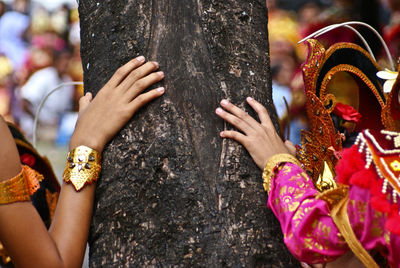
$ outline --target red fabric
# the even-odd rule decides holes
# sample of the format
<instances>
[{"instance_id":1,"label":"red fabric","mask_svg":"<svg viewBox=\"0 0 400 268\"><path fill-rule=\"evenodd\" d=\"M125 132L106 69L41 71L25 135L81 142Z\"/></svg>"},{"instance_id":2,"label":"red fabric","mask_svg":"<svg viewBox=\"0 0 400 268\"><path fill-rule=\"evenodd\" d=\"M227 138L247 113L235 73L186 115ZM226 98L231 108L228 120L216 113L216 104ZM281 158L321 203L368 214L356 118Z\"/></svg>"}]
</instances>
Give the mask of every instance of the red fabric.
<instances>
[{"instance_id":1,"label":"red fabric","mask_svg":"<svg viewBox=\"0 0 400 268\"><path fill-rule=\"evenodd\" d=\"M400 221L399 206L395 204L393 205L392 206L391 211L389 215L388 219L386 222L385 227L393 233L400 235Z\"/></svg>"},{"instance_id":2,"label":"red fabric","mask_svg":"<svg viewBox=\"0 0 400 268\"><path fill-rule=\"evenodd\" d=\"M400 236L400 221L399 206L396 204L392 204L388 198L387 194L382 193L383 180L379 178L374 169L373 165L369 168L365 170L365 161L363 160L365 156L358 152L358 147L354 144L352 147L343 151L343 156L336 166L336 171L338 182L344 184L357 186L369 190L371 194L370 200L370 204L372 208L383 213L387 213L388 217L385 226L389 231Z\"/></svg>"},{"instance_id":3,"label":"red fabric","mask_svg":"<svg viewBox=\"0 0 400 268\"><path fill-rule=\"evenodd\" d=\"M35 157L30 154L26 153L25 153L20 156L20 158L21 162L26 165L30 167L34 167L32 166L34 165L36 161Z\"/></svg>"},{"instance_id":4,"label":"red fabric","mask_svg":"<svg viewBox=\"0 0 400 268\"><path fill-rule=\"evenodd\" d=\"M391 208L389 203L387 202L386 197L384 194L379 194L381 195L372 196L370 200L370 203L373 208L378 211L380 211L386 213L390 212L390 210Z\"/></svg>"},{"instance_id":5,"label":"red fabric","mask_svg":"<svg viewBox=\"0 0 400 268\"><path fill-rule=\"evenodd\" d=\"M336 167L336 171L337 177L338 182L342 184L349 184L349 181L352 175L358 171L364 169L365 163L363 159L361 154L358 151L358 150L357 146L352 146L352 147L343 151L341 161L339 161Z\"/></svg>"},{"instance_id":6,"label":"red fabric","mask_svg":"<svg viewBox=\"0 0 400 268\"><path fill-rule=\"evenodd\" d=\"M371 179L375 177L375 175L373 171L372 171L370 167L369 169L363 169L353 174L350 179L350 184L356 185L362 188L370 188L371 183Z\"/></svg>"}]
</instances>

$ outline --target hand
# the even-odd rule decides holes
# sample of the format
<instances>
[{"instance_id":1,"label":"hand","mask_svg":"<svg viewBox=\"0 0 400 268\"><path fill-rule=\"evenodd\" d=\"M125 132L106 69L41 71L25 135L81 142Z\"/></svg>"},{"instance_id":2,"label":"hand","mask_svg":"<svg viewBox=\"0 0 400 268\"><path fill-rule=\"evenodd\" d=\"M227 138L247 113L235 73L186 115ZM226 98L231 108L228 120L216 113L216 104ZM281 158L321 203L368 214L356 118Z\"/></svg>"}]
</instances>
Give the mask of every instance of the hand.
<instances>
[{"instance_id":1,"label":"hand","mask_svg":"<svg viewBox=\"0 0 400 268\"><path fill-rule=\"evenodd\" d=\"M275 154L286 153L295 155L295 146L290 142L283 142L277 133L264 106L248 96L247 101L252 108L256 111L261 122L261 124L241 109L226 100L222 100L220 104L227 112L220 108L216 108L216 114L242 132L235 131L231 130L223 131L219 134L223 138L230 138L242 144L250 154L254 161L261 170L263 170L269 158Z\"/></svg>"},{"instance_id":2,"label":"hand","mask_svg":"<svg viewBox=\"0 0 400 268\"><path fill-rule=\"evenodd\" d=\"M93 100L90 92L79 100L79 115L75 130L71 138L70 145L70 150L80 145L85 145L100 152L108 141L121 129L134 114L137 110L152 100L162 95L165 92L163 87L158 88L145 93L141 94L145 89L164 78L164 72L153 72L158 69L158 62L148 62L144 64L145 58L141 56L130 61L118 69L111 78L99 92Z\"/></svg>"}]
</instances>

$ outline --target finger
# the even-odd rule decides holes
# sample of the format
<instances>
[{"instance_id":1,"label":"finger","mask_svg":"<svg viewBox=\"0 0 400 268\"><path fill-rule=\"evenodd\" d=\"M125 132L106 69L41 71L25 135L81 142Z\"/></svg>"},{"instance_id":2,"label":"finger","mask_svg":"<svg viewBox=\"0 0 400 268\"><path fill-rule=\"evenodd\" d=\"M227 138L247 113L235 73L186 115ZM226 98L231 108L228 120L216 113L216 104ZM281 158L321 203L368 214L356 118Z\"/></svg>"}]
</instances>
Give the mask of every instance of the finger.
<instances>
[{"instance_id":1,"label":"finger","mask_svg":"<svg viewBox=\"0 0 400 268\"><path fill-rule=\"evenodd\" d=\"M148 75L152 72L158 69L159 66L157 62L148 62L136 69L132 70L120 84L119 87L124 90L128 90L134 83Z\"/></svg>"},{"instance_id":2,"label":"finger","mask_svg":"<svg viewBox=\"0 0 400 268\"><path fill-rule=\"evenodd\" d=\"M296 148L294 144L290 141L288 140L287 139L284 143L286 147L291 155L296 156Z\"/></svg>"},{"instance_id":3,"label":"finger","mask_svg":"<svg viewBox=\"0 0 400 268\"><path fill-rule=\"evenodd\" d=\"M246 135L253 130L247 123L240 118L232 114L227 112L220 108L217 108L215 112L216 112L217 115L227 122L232 125L236 128L245 133Z\"/></svg>"},{"instance_id":4,"label":"finger","mask_svg":"<svg viewBox=\"0 0 400 268\"><path fill-rule=\"evenodd\" d=\"M253 129L258 129L261 127L260 123L255 120L254 118L249 115L244 111L238 107L226 100L222 100L221 103L221 104L223 107L224 108L231 113L242 120Z\"/></svg>"},{"instance_id":5,"label":"finger","mask_svg":"<svg viewBox=\"0 0 400 268\"><path fill-rule=\"evenodd\" d=\"M162 72L158 72L156 73L152 73L149 75L137 81L130 87L126 93L126 98L130 101L131 101L136 97L143 91L155 83L161 81L164 77L164 73Z\"/></svg>"},{"instance_id":6,"label":"finger","mask_svg":"<svg viewBox=\"0 0 400 268\"><path fill-rule=\"evenodd\" d=\"M82 111L84 111L89 105L92 100L92 95L89 91L85 96L82 96L79 100L79 112L77 113L82 113Z\"/></svg>"},{"instance_id":7,"label":"finger","mask_svg":"<svg viewBox=\"0 0 400 268\"><path fill-rule=\"evenodd\" d=\"M142 94L136 97L130 104L130 109L132 113L132 115L143 106L154 99L159 97L164 94L165 90L164 87L159 87L161 88L154 89L148 92Z\"/></svg>"},{"instance_id":8,"label":"finger","mask_svg":"<svg viewBox=\"0 0 400 268\"><path fill-rule=\"evenodd\" d=\"M260 103L254 99L250 97L249 97L246 99L248 103L256 112L257 113L262 125L266 126L269 129L273 129L274 127L269 115L265 107Z\"/></svg>"},{"instance_id":9,"label":"finger","mask_svg":"<svg viewBox=\"0 0 400 268\"><path fill-rule=\"evenodd\" d=\"M224 131L220 132L220 136L223 138L227 138L232 139L242 144L243 145L245 145L246 141L246 136L241 133L240 133L236 131L226 130L228 131Z\"/></svg>"},{"instance_id":10,"label":"finger","mask_svg":"<svg viewBox=\"0 0 400 268\"><path fill-rule=\"evenodd\" d=\"M118 86L126 77L128 75L134 70L140 66L144 63L145 59L143 56L140 56L136 58L132 60L131 60L119 68L117 70L111 78L108 83L113 88Z\"/></svg>"}]
</instances>

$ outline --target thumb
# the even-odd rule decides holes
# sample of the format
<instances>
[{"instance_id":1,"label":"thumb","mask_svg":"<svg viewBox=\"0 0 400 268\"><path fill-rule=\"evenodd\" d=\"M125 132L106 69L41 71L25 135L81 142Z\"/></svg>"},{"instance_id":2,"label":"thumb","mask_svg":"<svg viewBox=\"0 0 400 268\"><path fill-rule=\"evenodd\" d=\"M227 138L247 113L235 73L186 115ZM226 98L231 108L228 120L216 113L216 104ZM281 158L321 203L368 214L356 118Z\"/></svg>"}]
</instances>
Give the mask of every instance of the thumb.
<instances>
[{"instance_id":1,"label":"thumb","mask_svg":"<svg viewBox=\"0 0 400 268\"><path fill-rule=\"evenodd\" d=\"M296 148L294 144L290 141L288 140L287 139L284 143L286 147L291 155L296 156Z\"/></svg>"},{"instance_id":2,"label":"thumb","mask_svg":"<svg viewBox=\"0 0 400 268\"><path fill-rule=\"evenodd\" d=\"M85 96L81 97L79 101L79 114L81 114L89 105L92 100L92 95L89 91Z\"/></svg>"}]
</instances>

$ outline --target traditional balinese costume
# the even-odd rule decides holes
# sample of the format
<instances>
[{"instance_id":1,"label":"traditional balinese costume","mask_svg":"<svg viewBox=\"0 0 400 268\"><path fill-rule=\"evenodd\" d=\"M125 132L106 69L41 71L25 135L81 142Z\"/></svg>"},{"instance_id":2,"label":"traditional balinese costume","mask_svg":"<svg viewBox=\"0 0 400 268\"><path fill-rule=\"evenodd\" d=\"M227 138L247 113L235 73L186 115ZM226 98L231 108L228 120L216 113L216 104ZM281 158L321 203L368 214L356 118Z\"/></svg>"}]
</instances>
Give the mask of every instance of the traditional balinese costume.
<instances>
[{"instance_id":1,"label":"traditional balinese costume","mask_svg":"<svg viewBox=\"0 0 400 268\"><path fill-rule=\"evenodd\" d=\"M19 152L22 169L21 173L16 176L13 180L18 180L25 181L28 187L20 189L9 189L6 192L6 187L1 188L2 192L0 194L0 204L7 203L7 197L11 192L13 196L13 202L18 201L31 201L48 229L49 227L55 211L60 190L60 185L47 158L41 156L32 146L15 126L9 124L9 128L13 136ZM0 267L12 267L12 259L8 256L7 251L0 242ZM15 185L19 185L13 181L6 181L2 184L9 184L11 188L15 188ZM20 199L15 199L19 190L28 192L27 194L23 193L20 194Z\"/></svg>"},{"instance_id":2,"label":"traditional balinese costume","mask_svg":"<svg viewBox=\"0 0 400 268\"><path fill-rule=\"evenodd\" d=\"M307 99L307 112L310 122L310 131L302 132L302 147L298 149L297 159L286 154L273 156L268 162L263 174L265 188L268 193L268 204L280 222L285 243L294 256L301 261L312 264L331 262L351 250L367 268L383 266L400 267L400 216L399 212L400 192L400 133L395 131L400 131L400 106L398 96L400 88L400 76L387 98L383 92L383 81L375 75L380 69L371 55L359 46L349 43L337 43L326 50L317 40L310 38L307 42L310 51L307 61L302 65ZM348 143L353 145L347 149Z\"/></svg>"}]
</instances>

